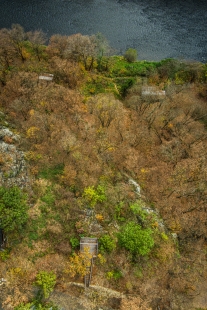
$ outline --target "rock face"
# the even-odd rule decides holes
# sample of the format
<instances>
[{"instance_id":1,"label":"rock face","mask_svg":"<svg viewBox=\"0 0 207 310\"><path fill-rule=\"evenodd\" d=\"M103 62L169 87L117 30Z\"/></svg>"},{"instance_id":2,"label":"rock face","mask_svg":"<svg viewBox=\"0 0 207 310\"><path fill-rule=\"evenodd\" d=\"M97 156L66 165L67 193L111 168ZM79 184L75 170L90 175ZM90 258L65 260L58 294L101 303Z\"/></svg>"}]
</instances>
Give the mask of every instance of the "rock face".
<instances>
[{"instance_id":1,"label":"rock face","mask_svg":"<svg viewBox=\"0 0 207 310\"><path fill-rule=\"evenodd\" d=\"M20 137L14 133L4 126L0 126L0 186L7 186L5 187L17 186L21 188L28 186L29 180L27 169L23 151L19 151L17 147L20 141Z\"/></svg>"}]
</instances>

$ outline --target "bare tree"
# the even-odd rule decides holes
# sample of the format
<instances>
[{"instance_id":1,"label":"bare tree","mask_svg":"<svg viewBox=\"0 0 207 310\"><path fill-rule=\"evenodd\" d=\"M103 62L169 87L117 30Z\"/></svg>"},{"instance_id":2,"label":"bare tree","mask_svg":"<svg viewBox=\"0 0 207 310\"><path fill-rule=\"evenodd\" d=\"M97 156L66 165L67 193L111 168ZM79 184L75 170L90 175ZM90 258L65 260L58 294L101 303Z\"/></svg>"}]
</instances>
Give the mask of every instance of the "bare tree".
<instances>
[{"instance_id":1,"label":"bare tree","mask_svg":"<svg viewBox=\"0 0 207 310\"><path fill-rule=\"evenodd\" d=\"M68 44L67 39L69 38L66 36L62 36L58 34L54 35L50 38L48 47L47 48L47 52L52 56L59 56L60 58L64 58L65 52L67 48Z\"/></svg>"},{"instance_id":2,"label":"bare tree","mask_svg":"<svg viewBox=\"0 0 207 310\"><path fill-rule=\"evenodd\" d=\"M17 54L21 59L23 63L26 59L25 54L24 45L26 38L26 34L23 27L18 24L13 24L10 30L8 31L11 42L16 51Z\"/></svg>"},{"instance_id":3,"label":"bare tree","mask_svg":"<svg viewBox=\"0 0 207 310\"><path fill-rule=\"evenodd\" d=\"M44 50L45 49L43 45L46 41L46 37L44 33L40 30L40 31L29 32L28 31L27 36L30 42L34 52L40 62L41 59L42 53Z\"/></svg>"},{"instance_id":4,"label":"bare tree","mask_svg":"<svg viewBox=\"0 0 207 310\"><path fill-rule=\"evenodd\" d=\"M98 33L94 36L95 46L95 52L98 66L97 67L97 68L100 72L103 66L103 60L105 56L109 56L111 49L107 40L102 33ZM106 69L106 68L107 67L103 68Z\"/></svg>"},{"instance_id":5,"label":"bare tree","mask_svg":"<svg viewBox=\"0 0 207 310\"><path fill-rule=\"evenodd\" d=\"M79 34L75 34L75 35L70 36L69 35L67 44L68 42L67 48L65 52L65 57L76 61L82 61L86 70L91 70L93 66L94 60L96 55L95 46L95 37L93 36L83 35Z\"/></svg>"},{"instance_id":6,"label":"bare tree","mask_svg":"<svg viewBox=\"0 0 207 310\"><path fill-rule=\"evenodd\" d=\"M111 123L115 118L118 113L119 109L123 108L122 107L122 103L119 100L115 99L113 95L111 94L99 94L91 99L88 103L89 108L91 112L95 115L96 115L100 122L102 127L109 127Z\"/></svg>"},{"instance_id":7,"label":"bare tree","mask_svg":"<svg viewBox=\"0 0 207 310\"><path fill-rule=\"evenodd\" d=\"M8 30L6 29L1 29L0 32L0 80L3 85L7 84L6 83L6 76L9 69L13 62L13 56L15 51L14 48L11 43L9 36Z\"/></svg>"}]
</instances>

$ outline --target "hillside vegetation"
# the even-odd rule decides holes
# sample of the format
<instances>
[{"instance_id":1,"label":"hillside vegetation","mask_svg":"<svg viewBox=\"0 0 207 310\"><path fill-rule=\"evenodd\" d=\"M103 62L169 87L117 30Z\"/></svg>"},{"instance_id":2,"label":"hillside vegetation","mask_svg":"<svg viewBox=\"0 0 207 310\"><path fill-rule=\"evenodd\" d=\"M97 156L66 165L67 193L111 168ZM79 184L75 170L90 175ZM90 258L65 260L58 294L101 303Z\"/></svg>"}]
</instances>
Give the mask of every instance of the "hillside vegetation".
<instances>
[{"instance_id":1,"label":"hillside vegetation","mask_svg":"<svg viewBox=\"0 0 207 310\"><path fill-rule=\"evenodd\" d=\"M26 33L20 25L13 25L11 29L0 29L0 123L1 127L0 164L0 225L5 231L8 241L4 251L0 251L0 278L7 280L1 287L0 301L3 309L34 309L49 309L53 300L53 309L62 309L66 297L70 309L163 309L206 309L207 241L207 218L206 214L207 186L207 66L201 63L167 59L160 62L136 61L132 48L123 56L115 56L103 35L85 36L79 34L68 36L53 35L47 44L44 34L40 31ZM69 283L83 283L88 258L79 253L79 241L82 236L99 238L99 254L95 261L91 285L123 293L118 297L105 297L97 290L88 292L77 286L69 287ZM18 150L24 153L24 170L21 159L19 169L12 169L18 162L13 155ZM39 75L54 74L51 82L39 80ZM76 298L84 301L73 308L68 301ZM145 95L143 89L148 89L150 93ZM57 296L63 296L62 302Z\"/></svg>"}]
</instances>

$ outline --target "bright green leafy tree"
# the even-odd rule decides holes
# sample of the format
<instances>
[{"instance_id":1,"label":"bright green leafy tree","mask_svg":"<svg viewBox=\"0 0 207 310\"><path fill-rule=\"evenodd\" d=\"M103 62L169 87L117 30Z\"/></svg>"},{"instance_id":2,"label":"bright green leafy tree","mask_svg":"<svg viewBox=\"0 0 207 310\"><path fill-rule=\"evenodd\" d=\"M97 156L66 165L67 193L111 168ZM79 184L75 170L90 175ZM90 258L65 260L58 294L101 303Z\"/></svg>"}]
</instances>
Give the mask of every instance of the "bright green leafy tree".
<instances>
[{"instance_id":1,"label":"bright green leafy tree","mask_svg":"<svg viewBox=\"0 0 207 310\"><path fill-rule=\"evenodd\" d=\"M33 304L32 303L22 304L23 303L19 304L19 305L15 307L15 310L30 310L32 308Z\"/></svg>"},{"instance_id":2,"label":"bright green leafy tree","mask_svg":"<svg viewBox=\"0 0 207 310\"><path fill-rule=\"evenodd\" d=\"M52 272L41 271L37 274L36 279L36 280L34 284L40 288L42 295L44 298L48 298L50 294L53 290L56 283L56 275Z\"/></svg>"},{"instance_id":3,"label":"bright green leafy tree","mask_svg":"<svg viewBox=\"0 0 207 310\"><path fill-rule=\"evenodd\" d=\"M83 197L84 197L86 201L90 204L91 207L93 207L99 202L104 202L106 199L105 191L105 187L101 185L98 185L96 189L94 186L90 186L84 189Z\"/></svg>"},{"instance_id":4,"label":"bright green leafy tree","mask_svg":"<svg viewBox=\"0 0 207 310\"><path fill-rule=\"evenodd\" d=\"M103 235L103 236L99 238L99 251L102 253L110 253L115 249L116 245L115 240L113 239L108 235Z\"/></svg>"},{"instance_id":5,"label":"bright green leafy tree","mask_svg":"<svg viewBox=\"0 0 207 310\"><path fill-rule=\"evenodd\" d=\"M26 201L27 196L24 194L22 192L18 187L14 187L10 188L0 187L0 226L7 232L13 231L16 229L21 229L26 222L28 217L27 210L28 212L28 207Z\"/></svg>"},{"instance_id":6,"label":"bright green leafy tree","mask_svg":"<svg viewBox=\"0 0 207 310\"><path fill-rule=\"evenodd\" d=\"M142 229L140 225L139 225L134 222L130 222L123 226L118 234L118 239L120 246L126 248L132 255L136 255L137 254L143 256L147 255L150 251L154 245L154 241L152 235L152 231L150 228L146 229Z\"/></svg>"}]
</instances>

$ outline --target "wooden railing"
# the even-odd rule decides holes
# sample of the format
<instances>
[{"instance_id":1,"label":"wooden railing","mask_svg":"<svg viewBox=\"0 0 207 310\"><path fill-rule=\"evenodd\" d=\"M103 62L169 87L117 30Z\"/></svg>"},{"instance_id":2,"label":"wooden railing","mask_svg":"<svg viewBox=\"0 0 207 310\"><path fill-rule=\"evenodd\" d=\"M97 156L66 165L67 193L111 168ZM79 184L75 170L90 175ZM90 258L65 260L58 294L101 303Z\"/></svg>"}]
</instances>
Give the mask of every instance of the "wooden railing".
<instances>
[{"instance_id":1,"label":"wooden railing","mask_svg":"<svg viewBox=\"0 0 207 310\"><path fill-rule=\"evenodd\" d=\"M80 252L83 253L87 251L89 251L90 256L91 254L90 263L88 267L86 267L86 274L84 277L84 282L85 288L90 286L90 284L92 276L93 266L94 258L97 256L98 252L98 240L99 239L95 238L82 237L80 241Z\"/></svg>"}]
</instances>

